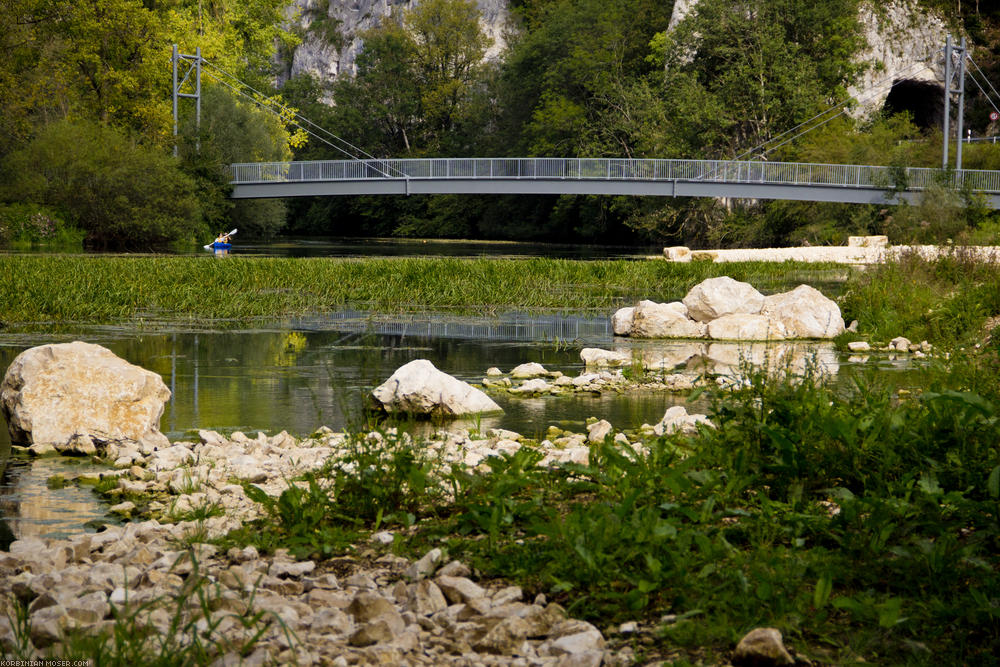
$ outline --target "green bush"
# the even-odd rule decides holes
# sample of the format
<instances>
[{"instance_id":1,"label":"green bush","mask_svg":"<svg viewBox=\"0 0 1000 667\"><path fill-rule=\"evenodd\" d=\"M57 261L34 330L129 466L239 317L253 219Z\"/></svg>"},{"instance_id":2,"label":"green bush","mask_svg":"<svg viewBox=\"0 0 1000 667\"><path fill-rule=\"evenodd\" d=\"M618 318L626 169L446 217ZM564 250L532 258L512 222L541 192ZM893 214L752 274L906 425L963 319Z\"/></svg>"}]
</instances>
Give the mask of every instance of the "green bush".
<instances>
[{"instance_id":1,"label":"green bush","mask_svg":"<svg viewBox=\"0 0 1000 667\"><path fill-rule=\"evenodd\" d=\"M30 204L0 204L0 246L8 245L33 247L42 245L53 248L76 249L81 246L84 235L82 231L66 223L63 216L52 210L44 207Z\"/></svg>"},{"instance_id":2,"label":"green bush","mask_svg":"<svg viewBox=\"0 0 1000 667\"><path fill-rule=\"evenodd\" d=\"M147 249L163 247L171 243L191 241L201 230L201 210L192 180L180 171L176 162L167 154L137 144L119 131L96 123L81 121L61 121L43 127L28 145L8 155L0 166L6 186L0 188L0 200L21 203L36 203L65 212L69 222L84 231L88 245L128 249Z\"/></svg>"}]
</instances>

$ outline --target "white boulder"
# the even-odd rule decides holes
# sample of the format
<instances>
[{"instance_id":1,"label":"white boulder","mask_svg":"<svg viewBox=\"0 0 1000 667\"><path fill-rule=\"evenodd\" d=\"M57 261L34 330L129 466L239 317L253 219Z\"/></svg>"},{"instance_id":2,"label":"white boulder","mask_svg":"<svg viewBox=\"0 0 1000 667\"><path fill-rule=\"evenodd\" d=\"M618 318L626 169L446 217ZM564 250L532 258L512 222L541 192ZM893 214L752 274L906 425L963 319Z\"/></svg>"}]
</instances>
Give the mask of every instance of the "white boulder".
<instances>
[{"instance_id":1,"label":"white boulder","mask_svg":"<svg viewBox=\"0 0 1000 667\"><path fill-rule=\"evenodd\" d=\"M688 414L686 410L683 406L673 406L666 411L664 416L660 422L653 427L654 433L658 436L666 434L671 434L679 431L686 434L696 434L700 423L714 428L714 425L705 414Z\"/></svg>"},{"instance_id":2,"label":"white boulder","mask_svg":"<svg viewBox=\"0 0 1000 667\"><path fill-rule=\"evenodd\" d=\"M765 298L761 313L781 321L788 332L788 338L815 338L828 339L845 332L845 324L839 308L836 303L814 288L807 285L801 285L788 292L772 295Z\"/></svg>"},{"instance_id":3,"label":"white boulder","mask_svg":"<svg viewBox=\"0 0 1000 667\"><path fill-rule=\"evenodd\" d=\"M615 335L622 336L630 335L632 329L635 307L626 307L620 309L613 314L612 319L612 328Z\"/></svg>"},{"instance_id":4,"label":"white boulder","mask_svg":"<svg viewBox=\"0 0 1000 667\"><path fill-rule=\"evenodd\" d=\"M26 350L16 357L8 369L0 386L0 405L8 424L11 440L16 443L62 446L81 435L98 442L145 442L154 446L169 446L168 440L159 430L159 421L170 392L159 375L125 361L103 346L78 342L44 345Z\"/></svg>"},{"instance_id":5,"label":"white boulder","mask_svg":"<svg viewBox=\"0 0 1000 667\"><path fill-rule=\"evenodd\" d=\"M542 365L536 362L528 362L519 365L512 370L510 374L513 379L523 379L539 377L548 375L549 373Z\"/></svg>"},{"instance_id":6,"label":"white boulder","mask_svg":"<svg viewBox=\"0 0 1000 667\"><path fill-rule=\"evenodd\" d=\"M737 281L727 276L722 276L705 280L692 288L684 298L683 303L687 308L689 317L698 322L708 322L723 316L736 313L759 314L764 304L764 296L752 286L747 283Z\"/></svg>"},{"instance_id":7,"label":"white boulder","mask_svg":"<svg viewBox=\"0 0 1000 667\"><path fill-rule=\"evenodd\" d=\"M371 393L386 411L420 415L455 416L499 412L503 409L482 391L437 369L428 359L417 359L402 366L386 381Z\"/></svg>"},{"instance_id":8,"label":"white boulder","mask_svg":"<svg viewBox=\"0 0 1000 667\"><path fill-rule=\"evenodd\" d=\"M749 341L784 340L787 336L787 331L782 322L765 315L753 314L735 313L720 317L708 323L707 328L708 337L715 340L740 340Z\"/></svg>"},{"instance_id":9,"label":"white boulder","mask_svg":"<svg viewBox=\"0 0 1000 667\"><path fill-rule=\"evenodd\" d=\"M689 318L685 305L678 302L663 304L643 300L635 309L633 316L632 336L638 338L704 338L706 329L704 325Z\"/></svg>"},{"instance_id":10,"label":"white boulder","mask_svg":"<svg viewBox=\"0 0 1000 667\"><path fill-rule=\"evenodd\" d=\"M611 351L598 348L583 348L580 354L582 360L587 367L601 367L605 366L612 367L617 367L629 365L632 360L631 355L625 352L619 351Z\"/></svg>"}]
</instances>

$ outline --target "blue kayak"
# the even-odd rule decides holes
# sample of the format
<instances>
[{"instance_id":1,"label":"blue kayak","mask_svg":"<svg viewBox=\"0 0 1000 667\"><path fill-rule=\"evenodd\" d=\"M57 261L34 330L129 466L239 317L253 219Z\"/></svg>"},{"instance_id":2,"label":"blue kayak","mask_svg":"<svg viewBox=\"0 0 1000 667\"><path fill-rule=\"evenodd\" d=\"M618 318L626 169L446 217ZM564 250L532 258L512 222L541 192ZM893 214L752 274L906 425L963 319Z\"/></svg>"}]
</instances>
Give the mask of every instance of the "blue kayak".
<instances>
[{"instance_id":1,"label":"blue kayak","mask_svg":"<svg viewBox=\"0 0 1000 667\"><path fill-rule=\"evenodd\" d=\"M206 248L219 249L230 249L233 245L229 243L216 242L212 242L214 243L205 246Z\"/></svg>"}]
</instances>

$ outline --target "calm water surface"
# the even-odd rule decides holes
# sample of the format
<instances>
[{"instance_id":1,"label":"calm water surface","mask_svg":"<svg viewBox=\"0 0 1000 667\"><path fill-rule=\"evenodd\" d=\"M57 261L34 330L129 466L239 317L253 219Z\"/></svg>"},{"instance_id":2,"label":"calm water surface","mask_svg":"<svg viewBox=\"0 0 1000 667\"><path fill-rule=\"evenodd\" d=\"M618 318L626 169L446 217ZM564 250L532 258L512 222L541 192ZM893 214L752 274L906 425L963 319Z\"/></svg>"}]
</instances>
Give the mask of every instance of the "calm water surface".
<instances>
[{"instance_id":1,"label":"calm water surface","mask_svg":"<svg viewBox=\"0 0 1000 667\"><path fill-rule=\"evenodd\" d=\"M574 376L582 371L581 347L613 347L608 315L564 316L515 313L490 319L416 315L385 318L347 310L321 317L275 321L238 329L223 321L200 325L148 322L140 329L108 326L61 326L44 333L7 328L0 333L0 377L19 352L36 345L77 340L101 344L128 361L159 373L173 394L161 418L161 429L172 440L197 437L197 429L275 433L284 430L301 437L325 425L337 430L359 426L363 397L402 365L419 357L431 360L439 369L466 381L479 382L491 365L505 371L530 360ZM10 439L4 425L0 434L0 544L11 535L66 536L108 521L106 506L87 488L48 489L45 482L54 475L72 476L92 466L68 459L26 460L6 457ZM265 245L239 244L239 237L232 253L280 256L551 256L583 259L638 258L657 253L656 249L566 246L504 243L314 239L285 240ZM587 417L605 418L621 430L659 421L666 409L684 398L662 393L611 393L600 396L526 398L496 397L506 414L482 419L480 428L504 427L534 437L554 424L582 433ZM802 280L829 279L834 287L840 278L831 274ZM669 341L644 344L670 346Z\"/></svg>"}]
</instances>

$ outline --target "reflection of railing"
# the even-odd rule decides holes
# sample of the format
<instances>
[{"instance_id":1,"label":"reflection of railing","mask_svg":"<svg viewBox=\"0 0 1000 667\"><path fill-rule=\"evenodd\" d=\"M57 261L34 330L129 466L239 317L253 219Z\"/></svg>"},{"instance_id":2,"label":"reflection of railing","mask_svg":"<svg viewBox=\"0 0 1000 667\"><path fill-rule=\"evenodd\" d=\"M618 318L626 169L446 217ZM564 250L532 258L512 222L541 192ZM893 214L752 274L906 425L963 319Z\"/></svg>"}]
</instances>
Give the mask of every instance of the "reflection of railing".
<instances>
[{"instance_id":1,"label":"reflection of railing","mask_svg":"<svg viewBox=\"0 0 1000 667\"><path fill-rule=\"evenodd\" d=\"M257 183L379 180L533 180L691 181L714 183L734 183L829 186L864 189L884 189L898 186L913 190L922 189L935 182L956 186L962 185L978 192L1000 193L1000 171L968 170L949 172L927 168L898 168L881 166L710 160L658 160L603 158L433 158L393 160L358 160L232 164L231 169L232 185Z\"/></svg>"},{"instance_id":2,"label":"reflection of railing","mask_svg":"<svg viewBox=\"0 0 1000 667\"><path fill-rule=\"evenodd\" d=\"M297 330L317 330L422 337L502 341L552 341L557 340L610 341L612 337L610 318L602 317L594 319L576 316L509 316L498 318L459 318L452 316L391 317L370 315L359 311L344 311L319 319L298 320L294 323Z\"/></svg>"}]
</instances>

